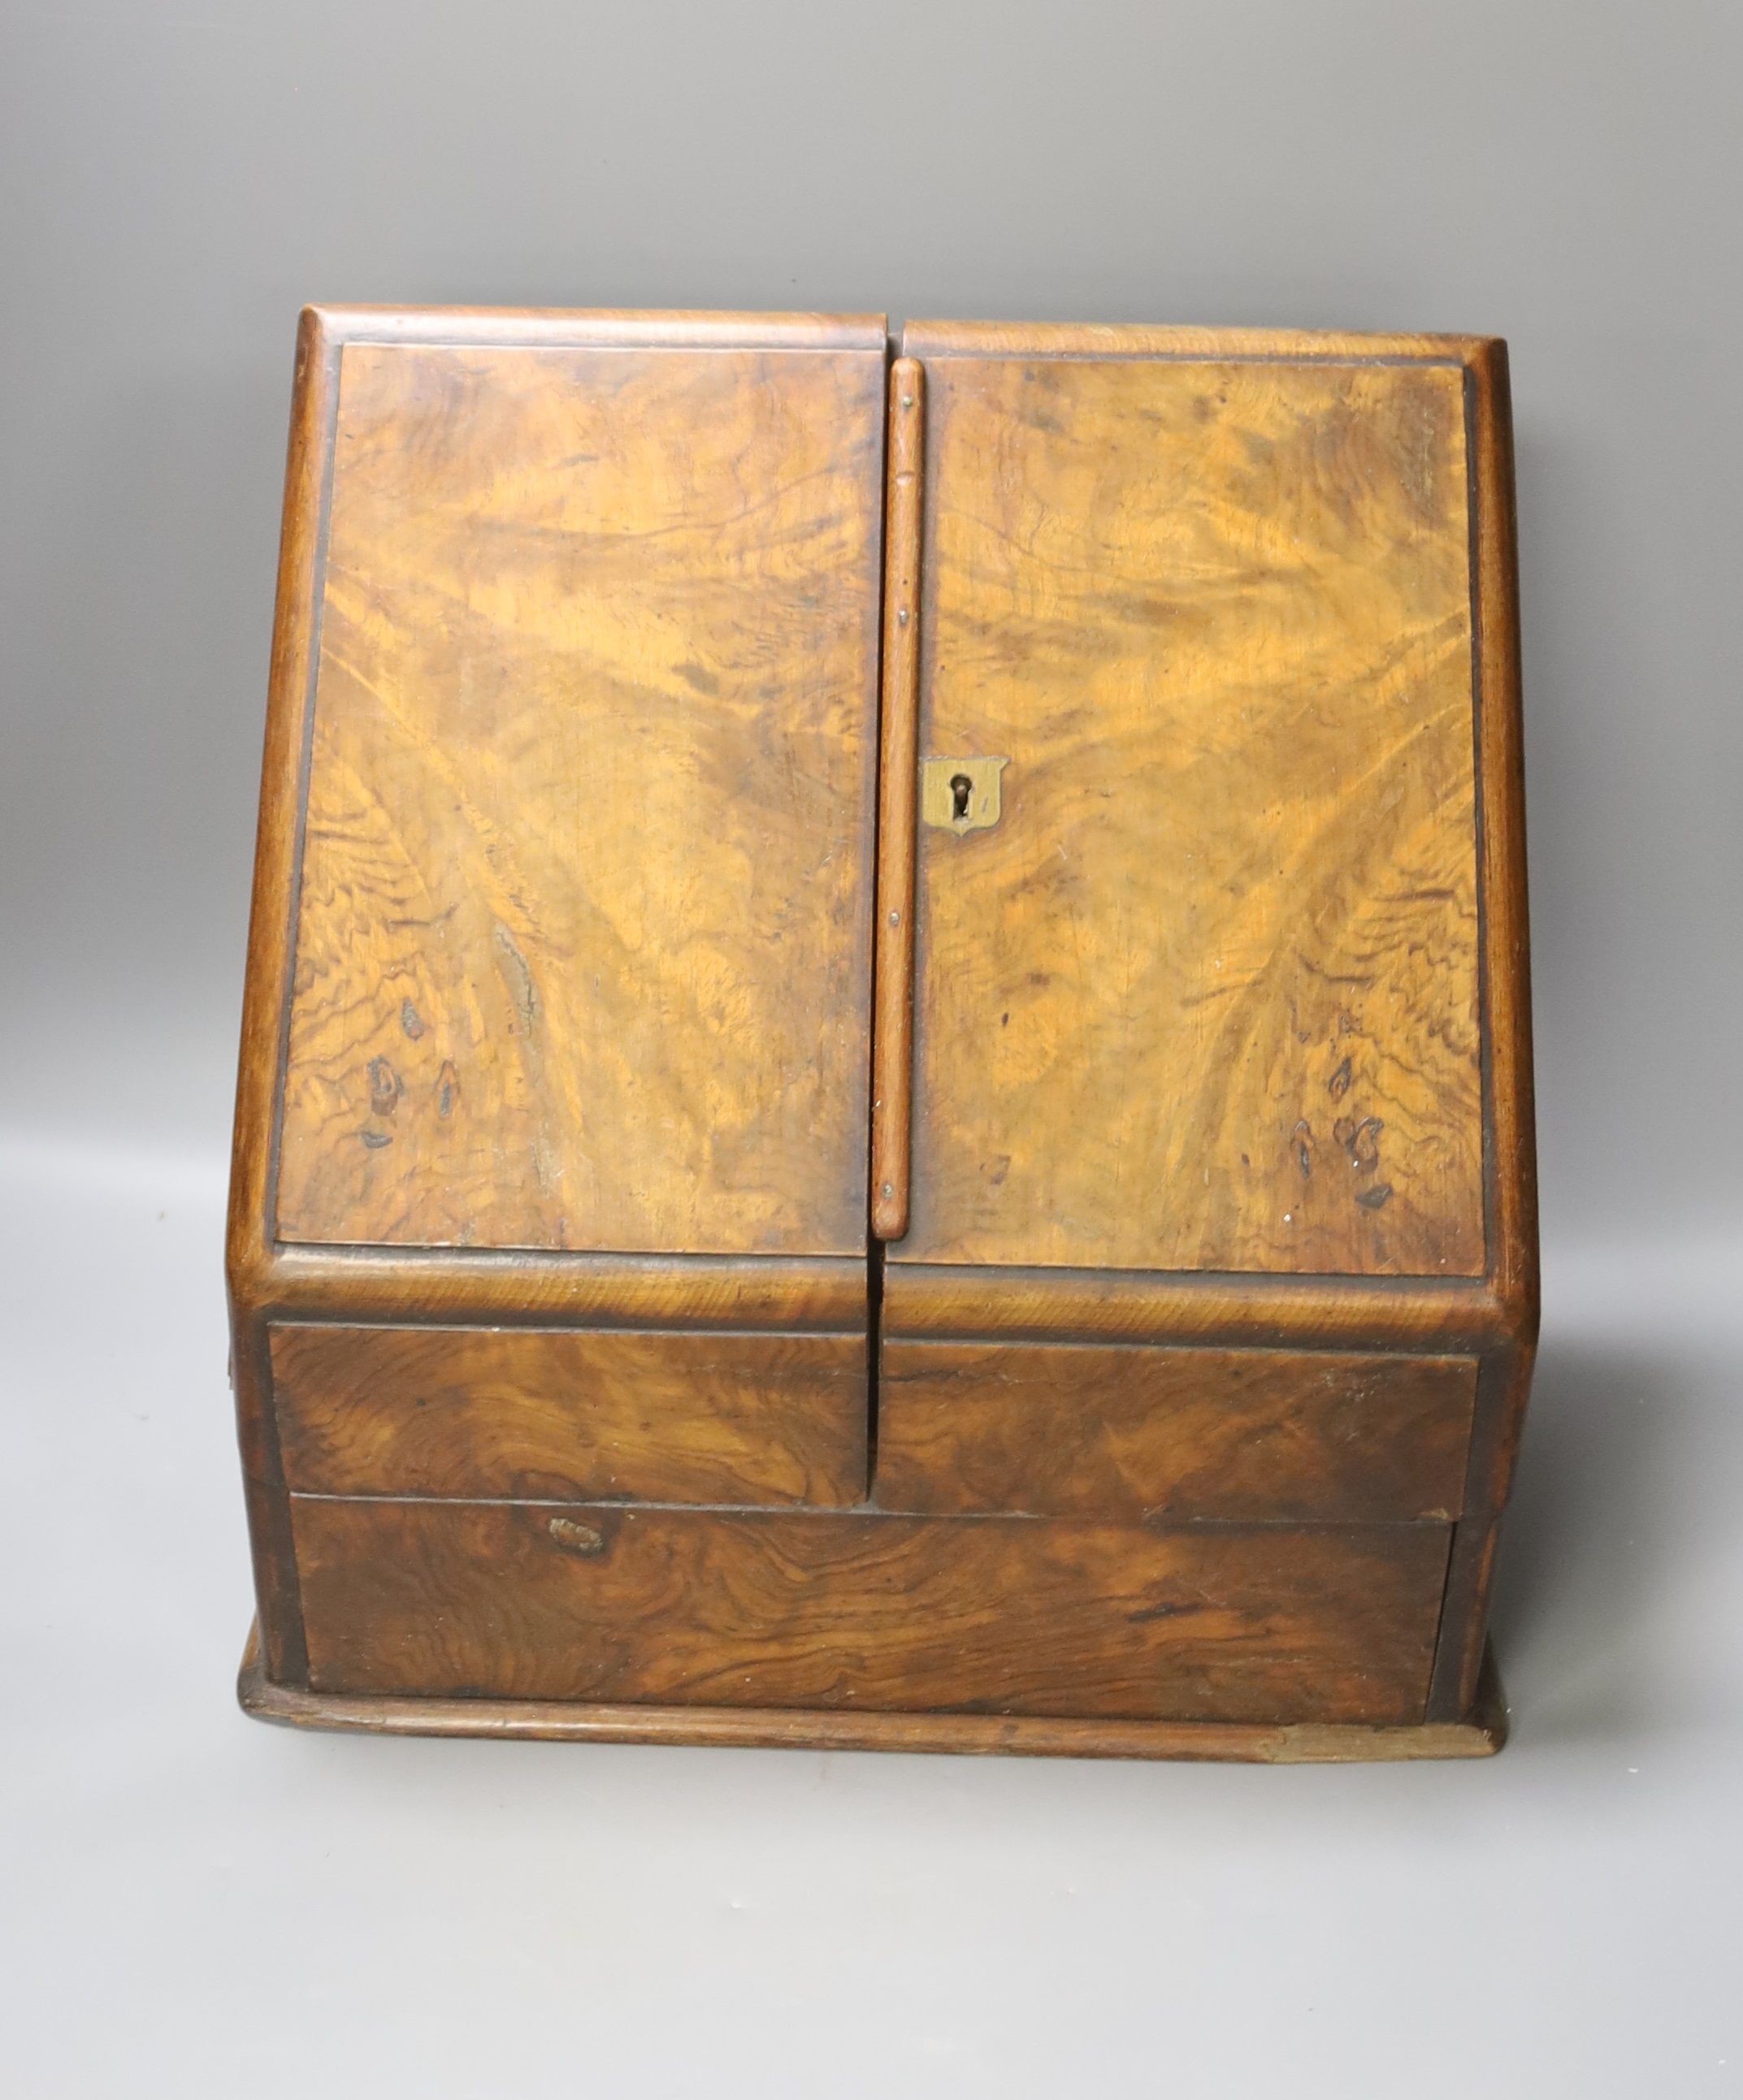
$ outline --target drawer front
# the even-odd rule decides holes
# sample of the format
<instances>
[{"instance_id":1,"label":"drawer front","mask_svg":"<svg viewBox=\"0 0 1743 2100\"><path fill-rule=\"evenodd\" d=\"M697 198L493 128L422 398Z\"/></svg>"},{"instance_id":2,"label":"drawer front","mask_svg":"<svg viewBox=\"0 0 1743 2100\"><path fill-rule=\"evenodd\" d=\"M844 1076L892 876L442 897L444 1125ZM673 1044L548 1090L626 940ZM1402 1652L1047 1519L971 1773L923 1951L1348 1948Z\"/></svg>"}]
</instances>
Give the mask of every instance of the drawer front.
<instances>
[{"instance_id":1,"label":"drawer front","mask_svg":"<svg viewBox=\"0 0 1743 2100\"><path fill-rule=\"evenodd\" d=\"M277 1325L270 1335L273 1383L285 1472L292 1490L315 1493L496 1498L619 1498L711 1503L845 1505L862 1498L866 1472L867 1344L857 1337Z\"/></svg>"},{"instance_id":2,"label":"drawer front","mask_svg":"<svg viewBox=\"0 0 1743 2100\"><path fill-rule=\"evenodd\" d=\"M1136 1347L889 1342L883 1349L875 1497L880 1507L902 1511L1350 1521L1452 1519L1462 1510L1477 1370L1470 1358Z\"/></svg>"},{"instance_id":3,"label":"drawer front","mask_svg":"<svg viewBox=\"0 0 1743 2100\"><path fill-rule=\"evenodd\" d=\"M1416 1722L1423 1714L1450 1533L1440 1524L1323 1528L1203 1526L1167 1529L1028 1520L898 1518L869 1513L725 1512L588 1505L474 1505L295 1498L293 1515L313 1687L328 1692L555 1698L616 1702L1268 1721Z\"/></svg>"}]
</instances>

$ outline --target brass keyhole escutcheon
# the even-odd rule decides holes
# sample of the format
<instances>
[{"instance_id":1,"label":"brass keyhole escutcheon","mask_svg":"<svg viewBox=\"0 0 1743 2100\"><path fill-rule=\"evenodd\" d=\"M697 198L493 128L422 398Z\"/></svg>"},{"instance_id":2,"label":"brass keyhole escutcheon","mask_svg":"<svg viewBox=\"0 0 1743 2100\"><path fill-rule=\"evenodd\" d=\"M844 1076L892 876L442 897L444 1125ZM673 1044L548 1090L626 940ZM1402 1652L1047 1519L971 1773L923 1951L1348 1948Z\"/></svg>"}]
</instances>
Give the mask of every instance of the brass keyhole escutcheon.
<instances>
[{"instance_id":1,"label":"brass keyhole escutcheon","mask_svg":"<svg viewBox=\"0 0 1743 2100\"><path fill-rule=\"evenodd\" d=\"M997 825L1002 813L1001 775L1009 761L1006 757L930 757L921 761L920 814L922 823L930 827L951 830L958 835Z\"/></svg>"}]
</instances>

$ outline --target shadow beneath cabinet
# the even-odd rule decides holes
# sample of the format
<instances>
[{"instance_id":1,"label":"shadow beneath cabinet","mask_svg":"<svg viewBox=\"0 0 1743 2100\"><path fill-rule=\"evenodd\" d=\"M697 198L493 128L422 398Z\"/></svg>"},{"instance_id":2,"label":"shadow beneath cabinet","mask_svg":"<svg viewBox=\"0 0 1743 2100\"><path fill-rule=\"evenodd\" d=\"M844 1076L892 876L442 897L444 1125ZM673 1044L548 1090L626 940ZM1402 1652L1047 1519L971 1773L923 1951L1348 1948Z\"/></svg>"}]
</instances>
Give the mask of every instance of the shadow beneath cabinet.
<instances>
[{"instance_id":1,"label":"shadow beneath cabinet","mask_svg":"<svg viewBox=\"0 0 1743 2100\"><path fill-rule=\"evenodd\" d=\"M1679 1698L1670 1681L1677 1649L1688 1644L1682 1608L1698 1590L1704 1562L1734 1555L1734 1511L1714 1485L1732 1473L1738 1453L1737 1373L1721 1353L1560 1335L1546 1341L1538 1361L1516 1489L1503 1529L1493 1622L1494 1643L1521 1745L1657 1733L1700 1720L1700 1688L1687 1687Z\"/></svg>"}]
</instances>

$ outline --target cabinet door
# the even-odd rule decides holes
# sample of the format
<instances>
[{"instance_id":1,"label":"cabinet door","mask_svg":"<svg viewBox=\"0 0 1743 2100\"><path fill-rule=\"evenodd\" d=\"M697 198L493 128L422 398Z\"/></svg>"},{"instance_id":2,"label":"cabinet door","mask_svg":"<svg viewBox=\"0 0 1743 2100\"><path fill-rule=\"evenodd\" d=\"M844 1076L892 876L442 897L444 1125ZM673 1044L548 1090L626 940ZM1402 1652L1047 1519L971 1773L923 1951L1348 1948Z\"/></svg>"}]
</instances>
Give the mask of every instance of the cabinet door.
<instances>
[{"instance_id":1,"label":"cabinet door","mask_svg":"<svg viewBox=\"0 0 1743 2100\"><path fill-rule=\"evenodd\" d=\"M285 1242L719 1254L857 1255L865 1248L866 1101L885 334L877 318L378 315L331 315L321 338L338 363L315 588L318 632L276 1156L275 1231Z\"/></svg>"},{"instance_id":2,"label":"cabinet door","mask_svg":"<svg viewBox=\"0 0 1743 2100\"><path fill-rule=\"evenodd\" d=\"M1471 507L1465 371L1456 345L1326 343L920 326L903 343L925 370L911 1227L893 1260L1206 1271L1472 1276L1485 1267Z\"/></svg>"}]
</instances>

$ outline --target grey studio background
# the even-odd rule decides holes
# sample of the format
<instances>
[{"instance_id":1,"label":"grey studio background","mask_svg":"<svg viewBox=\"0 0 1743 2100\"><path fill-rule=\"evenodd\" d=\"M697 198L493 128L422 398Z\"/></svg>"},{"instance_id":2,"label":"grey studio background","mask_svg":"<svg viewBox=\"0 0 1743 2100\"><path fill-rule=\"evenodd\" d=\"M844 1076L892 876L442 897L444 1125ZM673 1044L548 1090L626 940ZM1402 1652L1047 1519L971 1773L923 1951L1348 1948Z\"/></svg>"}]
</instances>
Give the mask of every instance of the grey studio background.
<instances>
[{"instance_id":1,"label":"grey studio background","mask_svg":"<svg viewBox=\"0 0 1743 2100\"><path fill-rule=\"evenodd\" d=\"M3 1433L0 2065L20 2100L63 2095L642 2093L1688 2094L1743 2091L1737 2004L1743 1222L1739 1213L1740 847L1743 12L1734 2L1148 0L1142 5L635 5L11 0L4 11L0 890L0 1423ZM249 1590L224 1376L220 1224L295 314L307 299L833 309L1494 331L1511 338L1518 428L1547 1311L1544 1350L1498 1606L1515 1742L1489 1765L1276 1771L345 1740L265 1730L232 1703Z\"/></svg>"}]
</instances>

